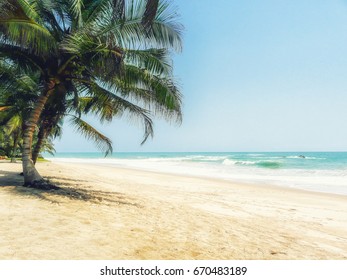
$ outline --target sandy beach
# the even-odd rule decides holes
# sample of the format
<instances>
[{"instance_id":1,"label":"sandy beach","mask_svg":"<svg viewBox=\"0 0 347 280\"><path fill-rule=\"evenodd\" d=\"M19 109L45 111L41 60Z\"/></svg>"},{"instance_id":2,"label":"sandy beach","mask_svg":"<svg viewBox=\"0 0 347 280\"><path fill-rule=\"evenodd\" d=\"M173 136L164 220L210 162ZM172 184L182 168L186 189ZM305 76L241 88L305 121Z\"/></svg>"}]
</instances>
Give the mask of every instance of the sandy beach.
<instances>
[{"instance_id":1,"label":"sandy beach","mask_svg":"<svg viewBox=\"0 0 347 280\"><path fill-rule=\"evenodd\" d=\"M61 190L49 191L36 190L22 187L21 165L0 161L0 259L6 260L29 259L67 259L181 259L185 260L208 259L347 259L347 197L343 196L261 185L241 184L220 180L182 176L88 164L38 163L38 169L43 176L61 187Z\"/></svg>"}]
</instances>

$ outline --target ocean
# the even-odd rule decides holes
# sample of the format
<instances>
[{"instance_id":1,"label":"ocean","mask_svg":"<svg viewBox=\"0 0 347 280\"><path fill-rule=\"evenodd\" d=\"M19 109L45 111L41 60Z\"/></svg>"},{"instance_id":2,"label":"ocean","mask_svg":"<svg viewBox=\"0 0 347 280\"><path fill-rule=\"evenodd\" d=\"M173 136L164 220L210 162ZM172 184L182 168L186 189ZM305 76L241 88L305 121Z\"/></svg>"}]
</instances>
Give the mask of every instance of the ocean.
<instances>
[{"instance_id":1,"label":"ocean","mask_svg":"<svg viewBox=\"0 0 347 280\"><path fill-rule=\"evenodd\" d=\"M147 153L126 153L118 152L106 157L99 153L58 153L54 156L48 155L43 155L48 159L54 162L89 163L119 167L132 168L151 171L194 176L214 178L238 182L271 184L277 186L282 186L312 191L347 195L347 152L236 152L207 152L169 153L165 152Z\"/></svg>"}]
</instances>

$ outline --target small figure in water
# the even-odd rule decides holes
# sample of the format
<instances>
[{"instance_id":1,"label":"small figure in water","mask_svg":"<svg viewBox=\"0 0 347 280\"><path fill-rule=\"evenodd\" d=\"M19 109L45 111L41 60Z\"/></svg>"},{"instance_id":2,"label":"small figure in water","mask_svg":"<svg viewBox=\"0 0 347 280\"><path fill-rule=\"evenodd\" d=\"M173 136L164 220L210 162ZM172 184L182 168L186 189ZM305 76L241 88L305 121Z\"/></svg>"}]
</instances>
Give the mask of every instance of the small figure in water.
<instances>
[{"instance_id":1,"label":"small figure in water","mask_svg":"<svg viewBox=\"0 0 347 280\"><path fill-rule=\"evenodd\" d=\"M306 157L304 155L300 155L297 157L305 159Z\"/></svg>"}]
</instances>

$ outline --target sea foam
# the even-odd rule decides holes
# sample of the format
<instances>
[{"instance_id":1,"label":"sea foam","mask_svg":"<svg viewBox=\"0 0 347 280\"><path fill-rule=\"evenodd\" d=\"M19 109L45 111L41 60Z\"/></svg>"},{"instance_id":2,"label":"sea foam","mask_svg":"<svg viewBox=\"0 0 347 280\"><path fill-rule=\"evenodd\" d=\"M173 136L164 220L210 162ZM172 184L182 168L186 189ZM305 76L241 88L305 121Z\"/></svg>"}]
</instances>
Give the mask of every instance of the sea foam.
<instances>
[{"instance_id":1,"label":"sea foam","mask_svg":"<svg viewBox=\"0 0 347 280\"><path fill-rule=\"evenodd\" d=\"M314 153L306 154L304 158L300 157L301 153L217 153L130 153L124 154L120 153L106 158L92 154L87 155L79 154L67 155L58 155L50 160L57 162L64 162L94 164L121 167L132 168L151 171L194 176L216 178L226 180L251 183L263 183L315 191L333 193L347 195L347 153Z\"/></svg>"}]
</instances>

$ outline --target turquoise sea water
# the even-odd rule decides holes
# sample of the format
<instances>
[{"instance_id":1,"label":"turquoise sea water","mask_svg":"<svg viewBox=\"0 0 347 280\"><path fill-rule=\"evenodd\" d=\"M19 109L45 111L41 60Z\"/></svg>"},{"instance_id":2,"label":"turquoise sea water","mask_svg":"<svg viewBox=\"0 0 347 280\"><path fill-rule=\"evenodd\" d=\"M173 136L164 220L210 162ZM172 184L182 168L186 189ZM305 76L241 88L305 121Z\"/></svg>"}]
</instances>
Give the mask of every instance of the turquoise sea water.
<instances>
[{"instance_id":1,"label":"turquoise sea water","mask_svg":"<svg viewBox=\"0 0 347 280\"><path fill-rule=\"evenodd\" d=\"M48 155L44 156L48 158L85 159L85 160L92 159L115 159L142 160L146 159L169 160L187 162L195 162L226 165L251 166L267 169L305 169L312 170L316 169L325 170L331 170L338 169L347 170L347 152L286 152L244 153L239 152L235 153L225 152L209 152L201 153L195 152L185 153L181 152L175 153L158 152L154 153L114 153L106 157L100 153L87 153L58 153L54 156Z\"/></svg>"},{"instance_id":2,"label":"turquoise sea water","mask_svg":"<svg viewBox=\"0 0 347 280\"><path fill-rule=\"evenodd\" d=\"M66 162L85 163L104 164L119 167L127 167L161 172L210 177L228 180L247 182L260 182L324 192L328 192L347 195L347 152L247 152L232 152L200 153L196 152L192 153L172 153L161 152L157 153L115 153L105 158L101 153L57 153L54 157L46 155L47 158L57 162Z\"/></svg>"}]
</instances>

